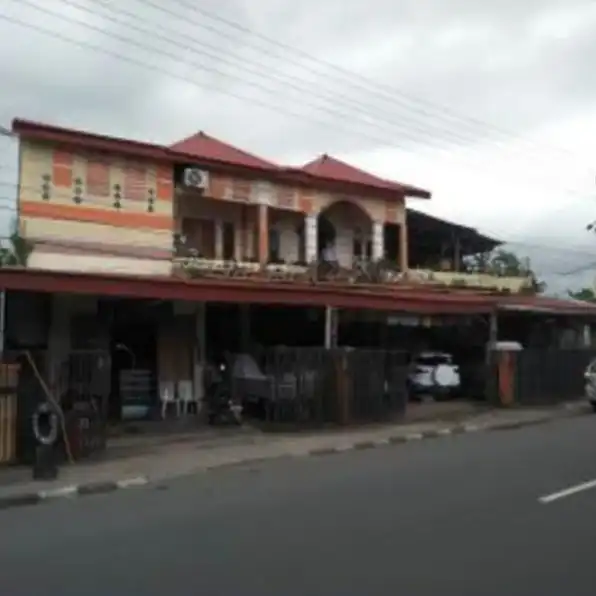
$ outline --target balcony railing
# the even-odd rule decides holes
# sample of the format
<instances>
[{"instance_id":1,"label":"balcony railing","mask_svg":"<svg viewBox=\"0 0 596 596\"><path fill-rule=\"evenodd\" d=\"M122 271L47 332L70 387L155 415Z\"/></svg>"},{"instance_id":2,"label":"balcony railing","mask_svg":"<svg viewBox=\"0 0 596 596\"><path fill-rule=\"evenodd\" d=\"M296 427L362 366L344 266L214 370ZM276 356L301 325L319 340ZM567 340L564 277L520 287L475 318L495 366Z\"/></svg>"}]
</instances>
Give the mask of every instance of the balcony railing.
<instances>
[{"instance_id":1,"label":"balcony railing","mask_svg":"<svg viewBox=\"0 0 596 596\"><path fill-rule=\"evenodd\" d=\"M270 263L263 265L253 261L245 261L206 259L197 255L178 257L174 260L174 272L193 278L228 278L301 283L319 283L347 285L412 286L423 286L506 293L533 293L533 287L531 276L501 276L485 273L435 271L428 269L411 269L406 272L401 272L394 261L372 261L355 259L352 268L342 267L334 263L319 261L306 265L286 263Z\"/></svg>"}]
</instances>

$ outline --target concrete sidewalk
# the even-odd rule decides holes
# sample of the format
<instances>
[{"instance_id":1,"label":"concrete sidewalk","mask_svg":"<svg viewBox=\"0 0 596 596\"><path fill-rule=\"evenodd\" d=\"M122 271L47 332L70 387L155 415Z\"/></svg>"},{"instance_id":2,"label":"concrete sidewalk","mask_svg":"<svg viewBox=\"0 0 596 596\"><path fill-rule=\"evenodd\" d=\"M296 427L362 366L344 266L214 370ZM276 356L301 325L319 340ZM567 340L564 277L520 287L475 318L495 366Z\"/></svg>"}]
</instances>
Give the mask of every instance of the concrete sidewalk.
<instances>
[{"instance_id":1,"label":"concrete sidewalk","mask_svg":"<svg viewBox=\"0 0 596 596\"><path fill-rule=\"evenodd\" d=\"M365 449L462 433L515 428L544 423L564 417L582 415L592 411L588 404L578 402L550 408L494 410L469 415L462 420L452 422L438 421L424 421L407 424L382 425L357 429L279 435L247 434L245 440L239 439L205 449L205 440L174 442L155 447L149 452L108 461L81 464L62 468L58 480L50 482L37 482L30 480L29 473L11 482L0 482L0 509L11 507L42 503L54 498L73 497L108 492L123 488L128 488L228 466L247 464L283 457L319 456L352 450Z\"/></svg>"}]
</instances>

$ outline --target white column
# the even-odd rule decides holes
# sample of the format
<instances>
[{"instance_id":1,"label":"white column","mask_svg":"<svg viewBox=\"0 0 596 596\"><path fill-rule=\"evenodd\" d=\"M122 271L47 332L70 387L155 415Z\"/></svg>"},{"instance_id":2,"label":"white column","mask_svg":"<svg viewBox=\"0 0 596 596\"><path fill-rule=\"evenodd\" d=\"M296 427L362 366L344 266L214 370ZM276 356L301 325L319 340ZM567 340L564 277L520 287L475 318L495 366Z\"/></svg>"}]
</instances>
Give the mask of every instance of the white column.
<instances>
[{"instance_id":1,"label":"white column","mask_svg":"<svg viewBox=\"0 0 596 596\"><path fill-rule=\"evenodd\" d=\"M373 222L372 227L372 257L375 262L382 259L384 255L384 226L383 222Z\"/></svg>"},{"instance_id":2,"label":"white column","mask_svg":"<svg viewBox=\"0 0 596 596\"><path fill-rule=\"evenodd\" d=\"M223 220L217 219L215 223L215 257L219 260L223 259Z\"/></svg>"},{"instance_id":3,"label":"white column","mask_svg":"<svg viewBox=\"0 0 596 596\"><path fill-rule=\"evenodd\" d=\"M318 227L318 220L316 214L306 216L305 221L305 242L306 262L309 263L318 259L318 243L317 239Z\"/></svg>"}]
</instances>

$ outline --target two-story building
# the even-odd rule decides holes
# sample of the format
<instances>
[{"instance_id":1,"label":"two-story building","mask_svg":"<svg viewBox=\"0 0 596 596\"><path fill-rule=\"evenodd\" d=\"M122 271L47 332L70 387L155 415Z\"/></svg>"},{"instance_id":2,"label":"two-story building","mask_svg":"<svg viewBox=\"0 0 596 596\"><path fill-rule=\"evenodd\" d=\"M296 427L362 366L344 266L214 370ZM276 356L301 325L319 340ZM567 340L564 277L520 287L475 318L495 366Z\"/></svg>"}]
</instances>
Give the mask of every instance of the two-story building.
<instances>
[{"instance_id":1,"label":"two-story building","mask_svg":"<svg viewBox=\"0 0 596 596\"><path fill-rule=\"evenodd\" d=\"M350 267L354 256L376 259L386 256L394 260L403 272L408 268L408 252L405 197L431 198L429 192L413 187L382 180L325 155L301 168L283 168L200 133L166 148L62 130L16 120L14 129L20 136L19 218L22 235L36 244L28 267L36 269L93 273L116 272L140 275L170 275L172 263L173 236L184 236L186 248L195 249L205 260L269 263L306 264L318 259L321 251L333 244L340 265Z\"/></svg>"},{"instance_id":2,"label":"two-story building","mask_svg":"<svg viewBox=\"0 0 596 596\"><path fill-rule=\"evenodd\" d=\"M46 350L54 362L63 362L71 349L102 349L112 353L111 394L123 394L123 374L130 369L150 371L147 392L166 383L186 383L198 390L197 364L205 362L209 324L247 341L246 317L240 314L240 332L228 327L231 311L209 314L205 304L291 306L308 315L295 324L303 330L325 313L319 343L333 344L334 309L367 310L421 315L488 314L495 309L494 290L520 291L529 281L524 278L503 278L464 270L464 256L493 249L499 242L481 236L474 230L439 220L406 208L406 198L430 199L431 192L406 184L381 179L325 154L302 167L286 167L264 160L200 132L171 146L140 143L15 119L12 130L19 136L18 231L33 249L22 266L0 269L0 284L7 292L6 347ZM121 395L111 406L119 411L125 399Z\"/></svg>"}]
</instances>

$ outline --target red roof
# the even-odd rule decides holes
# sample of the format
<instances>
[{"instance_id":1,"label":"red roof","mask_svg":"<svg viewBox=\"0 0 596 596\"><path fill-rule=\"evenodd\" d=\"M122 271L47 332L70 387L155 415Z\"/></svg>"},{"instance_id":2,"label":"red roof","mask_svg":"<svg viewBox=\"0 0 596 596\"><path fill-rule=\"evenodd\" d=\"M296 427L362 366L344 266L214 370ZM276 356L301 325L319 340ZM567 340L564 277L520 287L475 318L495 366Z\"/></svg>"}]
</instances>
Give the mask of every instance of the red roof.
<instances>
[{"instance_id":1,"label":"red roof","mask_svg":"<svg viewBox=\"0 0 596 596\"><path fill-rule=\"evenodd\" d=\"M167 148L160 145L136 141L84 131L75 130L21 119L13 119L12 130L21 137L61 144L82 147L92 150L111 152L133 156L166 161L171 160L167 153Z\"/></svg>"},{"instance_id":2,"label":"red roof","mask_svg":"<svg viewBox=\"0 0 596 596\"><path fill-rule=\"evenodd\" d=\"M188 162L191 156L204 162L206 166L227 166L231 169L237 169L245 173L251 170L256 173L267 172L272 181L277 180L287 183L296 183L316 187L322 187L349 193L356 189L365 189L387 198L406 195L422 198L430 198L431 193L418 188L381 179L326 155L300 168L281 167L200 132L169 147L161 145L146 143L54 126L20 119L13 119L12 130L22 137L74 147L81 147L85 149L129 155L134 158L143 158L166 162L181 163Z\"/></svg>"},{"instance_id":3,"label":"red roof","mask_svg":"<svg viewBox=\"0 0 596 596\"><path fill-rule=\"evenodd\" d=\"M129 275L113 273L99 273L65 272L34 269L2 268L0 272L0 289L67 293L96 295L210 302L243 303L332 306L339 308L410 312L421 314L488 313L492 310L492 304L485 297L415 292L388 291L386 287L375 292L368 289L306 284L264 283L256 280L212 279L202 279L188 280L174 277Z\"/></svg>"},{"instance_id":4,"label":"red roof","mask_svg":"<svg viewBox=\"0 0 596 596\"><path fill-rule=\"evenodd\" d=\"M329 180L352 183L386 190L390 190L421 198L430 198L432 193L412 186L386 180L373 175L326 154L324 154L316 159L302 166L301 170L317 177Z\"/></svg>"},{"instance_id":5,"label":"red roof","mask_svg":"<svg viewBox=\"0 0 596 596\"><path fill-rule=\"evenodd\" d=\"M206 159L250 168L267 169L279 169L276 165L251 154L229 144L214 138L206 134L202 131L199 132L189 137L170 146L170 150L181 153L201 159Z\"/></svg>"},{"instance_id":6,"label":"red roof","mask_svg":"<svg viewBox=\"0 0 596 596\"><path fill-rule=\"evenodd\" d=\"M511 295L506 297L501 297L498 301L498 308L507 311L534 312L548 314L582 314L596 316L596 304L577 300L556 298L547 296L537 295L531 296Z\"/></svg>"}]
</instances>

